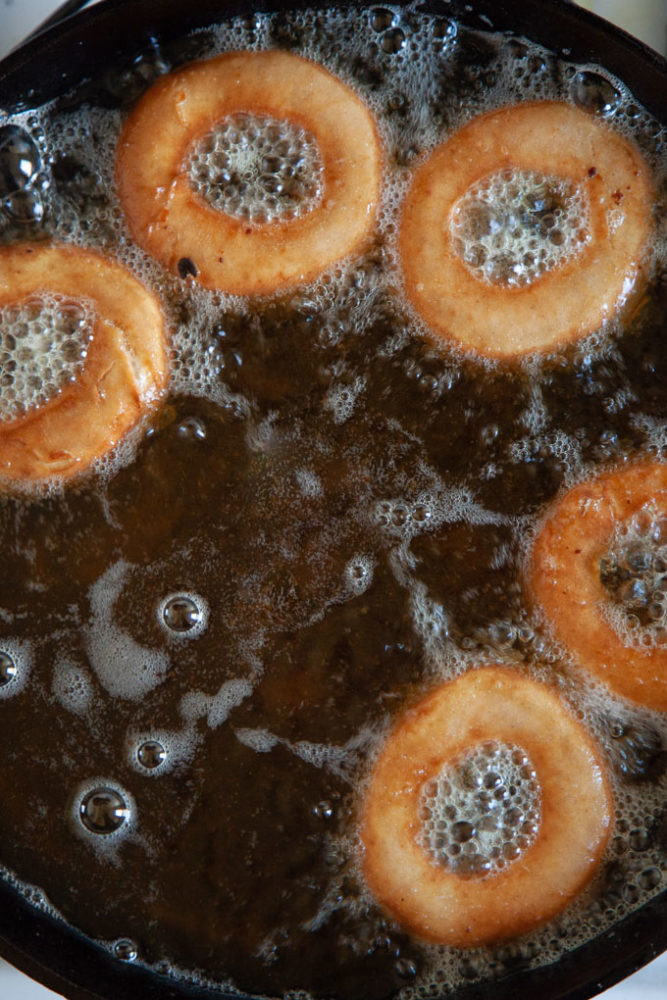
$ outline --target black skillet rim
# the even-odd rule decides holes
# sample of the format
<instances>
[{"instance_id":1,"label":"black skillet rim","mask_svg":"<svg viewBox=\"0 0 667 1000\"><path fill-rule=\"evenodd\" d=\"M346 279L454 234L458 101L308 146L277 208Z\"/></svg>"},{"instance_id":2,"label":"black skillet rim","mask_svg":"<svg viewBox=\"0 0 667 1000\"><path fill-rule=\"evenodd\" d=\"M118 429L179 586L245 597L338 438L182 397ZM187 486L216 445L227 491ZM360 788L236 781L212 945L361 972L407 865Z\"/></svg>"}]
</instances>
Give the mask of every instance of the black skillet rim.
<instances>
[{"instance_id":1,"label":"black skillet rim","mask_svg":"<svg viewBox=\"0 0 667 1000\"><path fill-rule=\"evenodd\" d=\"M92 68L128 52L140 51L154 36L167 41L236 14L328 5L326 0L250 0L199 0L196 5L186 0L109 0L81 11L31 40L0 63L0 109L10 111L37 106L62 94L88 76ZM74 1000L226 1000L224 992L164 978L138 965L121 964L105 950L55 918L35 908L7 882L0 880L0 955L34 979ZM475 0L473 12L464 0L426 0L420 10L463 19L468 26L501 31L531 38L576 63L600 63L628 84L638 100L659 119L667 105L667 61L626 33L565 0ZM521 971L449 994L451 1000L513 1000L517 993L542 1000L585 1000L623 979L667 949L667 890L603 934L566 955L553 965ZM359 6L352 0L338 0L338 6Z\"/></svg>"}]
</instances>

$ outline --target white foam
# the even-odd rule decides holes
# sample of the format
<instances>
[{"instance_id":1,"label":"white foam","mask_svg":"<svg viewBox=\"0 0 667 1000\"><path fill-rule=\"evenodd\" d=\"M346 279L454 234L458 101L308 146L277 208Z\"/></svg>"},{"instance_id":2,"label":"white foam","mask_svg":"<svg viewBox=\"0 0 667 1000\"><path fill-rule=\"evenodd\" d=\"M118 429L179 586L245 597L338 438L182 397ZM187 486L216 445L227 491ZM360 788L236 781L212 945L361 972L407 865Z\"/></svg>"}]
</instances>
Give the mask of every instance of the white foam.
<instances>
[{"instance_id":1,"label":"white foam","mask_svg":"<svg viewBox=\"0 0 667 1000\"><path fill-rule=\"evenodd\" d=\"M92 706L94 693L92 680L87 670L82 666L65 658L56 661L53 669L52 692L55 699L67 710L78 715L84 715Z\"/></svg>"},{"instance_id":2,"label":"white foam","mask_svg":"<svg viewBox=\"0 0 667 1000\"><path fill-rule=\"evenodd\" d=\"M131 700L139 700L165 680L169 665L169 657L162 651L143 646L117 625L114 613L114 606L128 577L131 567L124 560L118 560L91 587L89 596L92 618L90 625L85 629L87 649L91 666L97 675L99 681L110 696Z\"/></svg>"},{"instance_id":3,"label":"white foam","mask_svg":"<svg viewBox=\"0 0 667 1000\"><path fill-rule=\"evenodd\" d=\"M335 383L331 388L325 400L325 406L332 411L334 421L339 424L344 423L351 417L358 399L365 389L366 383L365 379L359 376L349 383Z\"/></svg>"},{"instance_id":4,"label":"white foam","mask_svg":"<svg viewBox=\"0 0 667 1000\"><path fill-rule=\"evenodd\" d=\"M180 711L183 718L191 724L201 718L205 718L210 728L215 729L224 723L233 709L250 697L253 691L253 683L247 678L238 678L224 682L215 695L208 695L201 691L194 690L187 693L181 700Z\"/></svg>"},{"instance_id":5,"label":"white foam","mask_svg":"<svg viewBox=\"0 0 667 1000\"><path fill-rule=\"evenodd\" d=\"M374 558L370 555L364 554L360 554L349 561L345 569L345 574L348 585L353 594L360 594L366 591L372 582L375 562Z\"/></svg>"}]
</instances>

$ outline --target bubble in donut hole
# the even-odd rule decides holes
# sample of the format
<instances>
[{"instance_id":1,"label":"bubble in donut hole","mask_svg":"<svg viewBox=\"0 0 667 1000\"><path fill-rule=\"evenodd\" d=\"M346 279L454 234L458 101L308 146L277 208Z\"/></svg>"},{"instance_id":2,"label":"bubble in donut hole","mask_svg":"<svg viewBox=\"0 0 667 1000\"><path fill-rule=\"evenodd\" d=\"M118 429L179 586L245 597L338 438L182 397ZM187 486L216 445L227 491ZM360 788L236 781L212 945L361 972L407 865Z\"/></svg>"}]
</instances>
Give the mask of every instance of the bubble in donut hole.
<instances>
[{"instance_id":1,"label":"bubble in donut hole","mask_svg":"<svg viewBox=\"0 0 667 1000\"><path fill-rule=\"evenodd\" d=\"M610 598L625 618L624 632L635 632L635 640L647 644L653 642L664 642L667 634L666 606L667 570L667 523L662 516L653 516L646 510L629 523L620 525L607 551L600 561L600 578Z\"/></svg>"},{"instance_id":2,"label":"bubble in donut hole","mask_svg":"<svg viewBox=\"0 0 667 1000\"><path fill-rule=\"evenodd\" d=\"M32 159L23 167L0 157L0 168L18 189L1 193L0 242L42 248L56 242L118 262L156 302L163 319L169 387L119 440L71 482L7 484L0 499L0 646L1 864L40 891L75 929L108 949L109 960L155 971L168 988L217 989L265 997L412 998L487 986L506 972L552 966L659 896L665 884L665 715L584 675L526 591L526 565L549 506L596 474L647 459L664 463L664 244L644 199L662 201L664 131L615 76L470 21L378 7L252 15L117 59L64 104L0 117ZM367 872L362 831L365 798L388 737L428 692L478 674L490 659L511 676L549 689L598 764L585 772L568 753L557 758L565 782L544 778L544 753L556 745L554 717L539 727L535 748L503 726L511 707L417 781L411 848L461 895L484 887L483 915L520 870L540 889L554 866L543 831L553 808L552 781L565 799L592 772L611 791L613 811L582 806L570 816L565 860L590 817L610 819L592 879L570 891L560 876L552 889L565 908L547 915L516 906L522 930L479 932L443 944L393 910ZM533 324L497 323L490 302L541 293L561 273L577 276L633 222L637 245L609 266L628 283L619 305L588 272L587 304L603 305L572 339L493 353L443 337L411 298L401 230L417 174L450 140L513 120L518 108L542 134L549 124L589 137L597 156L569 174L540 139L538 163L506 158L459 188L454 213L418 230L417 246L437 228L480 296L475 312L485 328L532 334ZM2 360L18 389L0 400L17 419L65 400L95 351L102 311L81 284L74 293L42 288L3 310ZM634 652L646 632L659 647L661 622L648 614L663 590L658 517L608 537L593 566L608 609ZM637 173L629 193L612 183L599 153L610 149ZM5 200L36 194L42 218L20 222ZM26 321L36 364L8 338ZM544 316L564 315L568 290L541 303ZM75 329L60 330L57 315L74 304ZM235 284L217 280L243 250ZM635 541L653 553L649 570L634 559ZM295 267L285 274L272 251L282 247ZM114 315L112 325L121 346L128 323ZM195 224L171 228L195 205ZM139 325L143 336L155 329L154 311ZM132 371L136 348L116 355ZM335 207L338 229L320 226ZM150 173L170 162L163 184ZM115 277L109 297L124 299Z\"/></svg>"},{"instance_id":3,"label":"bubble in donut hole","mask_svg":"<svg viewBox=\"0 0 667 1000\"><path fill-rule=\"evenodd\" d=\"M518 171L505 171L495 174L470 188L457 204L452 214L451 227L458 252L470 270L489 282L518 287L533 282L544 273L580 251L589 239L587 202L574 186L558 177L550 178L536 172Z\"/></svg>"},{"instance_id":4,"label":"bubble in donut hole","mask_svg":"<svg viewBox=\"0 0 667 1000\"><path fill-rule=\"evenodd\" d=\"M84 301L69 301L61 296L53 295L26 300L14 306L0 308L0 420L11 420L33 407L41 406L56 395L66 382L75 380L83 367L92 337L93 309Z\"/></svg>"},{"instance_id":5,"label":"bubble in donut hole","mask_svg":"<svg viewBox=\"0 0 667 1000\"><path fill-rule=\"evenodd\" d=\"M508 860L516 860L533 841L540 822L539 789L530 759L520 748L489 741L466 755L456 766L445 768L439 777L430 780L423 788L419 815L423 824L418 841L434 859L461 874L492 873L503 868Z\"/></svg>"},{"instance_id":6,"label":"bubble in donut hole","mask_svg":"<svg viewBox=\"0 0 667 1000\"><path fill-rule=\"evenodd\" d=\"M293 218L313 209L321 195L322 165L317 146L312 136L288 122L280 122L266 116L243 114L234 116L219 125L214 132L198 143L190 162L190 176L194 189L215 207L229 215L259 223L269 223L286 217Z\"/></svg>"}]
</instances>

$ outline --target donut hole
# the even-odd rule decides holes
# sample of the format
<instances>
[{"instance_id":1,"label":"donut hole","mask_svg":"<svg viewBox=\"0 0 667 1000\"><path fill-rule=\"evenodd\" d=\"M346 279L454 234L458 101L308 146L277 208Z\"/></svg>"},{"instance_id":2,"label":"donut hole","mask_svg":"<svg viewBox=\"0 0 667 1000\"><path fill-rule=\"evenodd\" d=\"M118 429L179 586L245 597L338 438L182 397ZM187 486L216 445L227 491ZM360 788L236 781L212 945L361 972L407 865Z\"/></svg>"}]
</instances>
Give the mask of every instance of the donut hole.
<instances>
[{"instance_id":1,"label":"donut hole","mask_svg":"<svg viewBox=\"0 0 667 1000\"><path fill-rule=\"evenodd\" d=\"M289 121L282 121L269 116L239 112L226 118L197 143L192 153L188 167L191 186L210 206L231 217L258 224L266 224L299 217L312 210L321 200L323 189L323 163L319 148L312 134Z\"/></svg>"},{"instance_id":2,"label":"donut hole","mask_svg":"<svg viewBox=\"0 0 667 1000\"><path fill-rule=\"evenodd\" d=\"M445 765L438 775L425 783L420 799L419 814L421 825L417 841L434 862L461 875L470 876L499 873L509 862L516 860L535 840L540 824L540 788L534 767L524 749L497 741L489 741L471 748L462 758Z\"/></svg>"},{"instance_id":3,"label":"donut hole","mask_svg":"<svg viewBox=\"0 0 667 1000\"><path fill-rule=\"evenodd\" d=\"M567 179L538 172L512 169L496 172L470 187L454 205L451 214L450 231L455 252L474 275L487 283L512 287L523 287L533 283L543 274L560 266L567 260L581 253L590 239L588 203L583 192Z\"/></svg>"},{"instance_id":4,"label":"donut hole","mask_svg":"<svg viewBox=\"0 0 667 1000\"><path fill-rule=\"evenodd\" d=\"M83 367L92 341L95 316L92 304L82 300L75 301L56 294L44 294L0 308L0 421L6 422L16 419L30 410L42 406L57 395L67 383L76 380Z\"/></svg>"},{"instance_id":5,"label":"donut hole","mask_svg":"<svg viewBox=\"0 0 667 1000\"><path fill-rule=\"evenodd\" d=\"M667 641L667 517L642 510L639 515L618 527L599 564L600 580L609 599L612 623L621 637L647 646Z\"/></svg>"}]
</instances>

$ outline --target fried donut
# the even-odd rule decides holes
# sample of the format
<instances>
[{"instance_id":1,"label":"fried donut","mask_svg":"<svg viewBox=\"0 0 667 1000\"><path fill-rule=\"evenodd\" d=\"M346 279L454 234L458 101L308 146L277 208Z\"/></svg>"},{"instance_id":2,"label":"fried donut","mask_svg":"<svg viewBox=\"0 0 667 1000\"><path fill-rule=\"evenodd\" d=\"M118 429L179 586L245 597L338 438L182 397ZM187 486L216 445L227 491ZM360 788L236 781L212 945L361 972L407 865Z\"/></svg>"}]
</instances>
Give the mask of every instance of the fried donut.
<instances>
[{"instance_id":1,"label":"fried donut","mask_svg":"<svg viewBox=\"0 0 667 1000\"><path fill-rule=\"evenodd\" d=\"M402 925L425 941L459 947L474 947L519 935L550 919L574 900L595 873L609 838L613 809L609 785L598 751L589 736L551 689L505 668L489 666L468 673L437 688L404 715L389 738L376 763L366 792L361 821L362 865L367 884L382 906ZM466 874L435 856L424 844L424 803L433 802L433 784L465 772L469 755L490 740L506 746L518 760L529 760L528 770L537 786L540 814L532 841L513 859L494 872L481 870ZM456 823L452 838L466 841L483 826L483 820L471 816L470 822ZM497 788L497 773L481 781L465 779L471 787Z\"/></svg>"},{"instance_id":2,"label":"fried donut","mask_svg":"<svg viewBox=\"0 0 667 1000\"><path fill-rule=\"evenodd\" d=\"M240 295L265 294L310 280L331 264L358 249L372 228L379 191L382 155L375 125L368 109L352 91L321 66L284 51L230 52L205 62L192 64L163 78L146 93L126 122L118 146L117 179L120 198L131 230L138 243L176 273L186 260L188 272L205 286ZM241 114L264 117L306 130L314 140L323 164L323 191L319 202L301 216L257 223L217 210L193 189L186 162L197 144L232 116Z\"/></svg>"},{"instance_id":3,"label":"fried donut","mask_svg":"<svg viewBox=\"0 0 667 1000\"><path fill-rule=\"evenodd\" d=\"M638 285L651 222L652 186L648 168L636 147L581 110L556 102L533 102L480 115L438 147L417 170L403 209L400 234L400 250L407 297L435 334L485 356L505 359L566 344L595 330L619 309ZM517 193L516 211L505 209L504 228L518 226L516 235L521 247L520 229L528 219L552 250L536 250L537 240L523 245L519 261L507 260L505 276L489 279L483 263L500 223L483 215L493 191L523 187L533 187L533 195ZM585 218L573 222L571 234L555 229L551 238L546 224L555 222L548 202L540 201L540 178L582 209ZM540 269L539 252L559 255L551 239L572 239L571 250ZM472 241L466 262L459 229L466 229ZM517 273L526 277L523 282L514 280Z\"/></svg>"},{"instance_id":4,"label":"fried donut","mask_svg":"<svg viewBox=\"0 0 667 1000\"><path fill-rule=\"evenodd\" d=\"M667 646L654 643L649 649L632 640L630 631L623 639L618 627L624 623L614 611L612 596L602 579L607 561L619 562L612 546L623 545L623 532L648 533L654 545L656 532L664 531L667 514L667 464L643 462L586 481L568 492L551 508L536 540L527 567L527 588L534 602L542 609L558 640L573 652L578 664L624 698L660 711L667 711ZM627 591L633 589L633 574L628 572L625 583ZM634 557L642 563L640 543ZM652 557L649 551L643 565L645 569Z\"/></svg>"},{"instance_id":5,"label":"fried donut","mask_svg":"<svg viewBox=\"0 0 667 1000\"><path fill-rule=\"evenodd\" d=\"M7 309L48 296L60 296L70 303L87 302L92 312L91 338L80 372L45 400L0 420L0 479L16 482L30 480L67 479L85 470L94 460L106 454L159 398L167 382L167 363L163 315L154 297L121 266L95 253L68 246L40 245L19 245L0 248L0 309Z\"/></svg>"}]
</instances>

